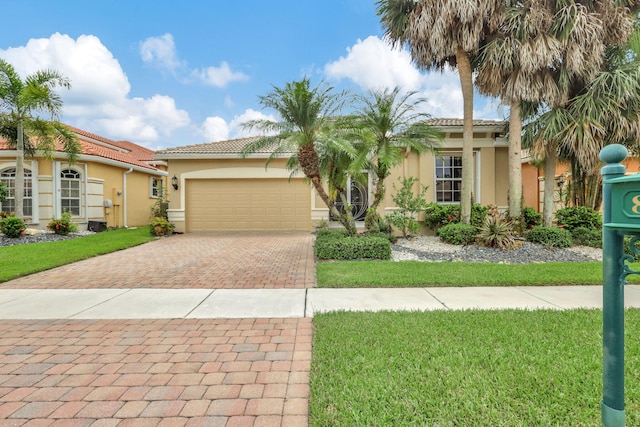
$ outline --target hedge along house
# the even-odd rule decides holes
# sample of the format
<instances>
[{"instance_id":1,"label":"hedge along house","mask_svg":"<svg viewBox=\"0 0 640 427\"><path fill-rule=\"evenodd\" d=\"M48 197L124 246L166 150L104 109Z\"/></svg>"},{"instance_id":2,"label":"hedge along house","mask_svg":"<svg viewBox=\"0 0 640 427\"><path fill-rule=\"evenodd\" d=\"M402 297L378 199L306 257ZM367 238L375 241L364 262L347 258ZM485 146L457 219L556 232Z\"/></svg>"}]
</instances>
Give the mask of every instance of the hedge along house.
<instances>
[{"instance_id":1,"label":"hedge along house","mask_svg":"<svg viewBox=\"0 0 640 427\"><path fill-rule=\"evenodd\" d=\"M81 146L81 153L75 163L69 164L65 153L59 150L54 152L52 160L37 154L34 158L25 158L25 190L24 207L25 221L30 227L44 229L51 218L59 218L63 211L72 211L72 222L79 224L80 230L105 225L109 227L125 227L148 225L151 205L161 197L166 186L166 164L153 159L153 151L127 141L115 141L69 126L76 135ZM10 197L0 204L0 210L10 214L14 209L13 189L15 185L15 167L16 151L9 148L8 142L0 140L0 179L9 190Z\"/></svg>"},{"instance_id":2,"label":"hedge along house","mask_svg":"<svg viewBox=\"0 0 640 427\"><path fill-rule=\"evenodd\" d=\"M301 173L291 176L291 172L285 168L286 158L275 159L266 167L267 151L255 153L243 159L240 154L244 146L258 138L252 137L225 141L184 146L158 151L154 158L167 162L169 176L176 185L169 188L169 219L178 232L241 231L310 231L322 221L328 221L328 209ZM459 203L460 198L462 163L462 119L433 119L428 122L444 134L444 142L438 154L428 153L420 155L409 153L386 181L387 190L385 199L379 208L382 216L395 208L391 197L394 183L398 186L398 178L413 176L429 187L426 197L428 202ZM504 137L506 122L477 120L474 123L474 198L477 203L497 205L506 209L508 188L508 140ZM363 218L373 191L373 175L363 171L368 177L366 187L354 180L349 187L348 196L357 220Z\"/></svg>"}]
</instances>

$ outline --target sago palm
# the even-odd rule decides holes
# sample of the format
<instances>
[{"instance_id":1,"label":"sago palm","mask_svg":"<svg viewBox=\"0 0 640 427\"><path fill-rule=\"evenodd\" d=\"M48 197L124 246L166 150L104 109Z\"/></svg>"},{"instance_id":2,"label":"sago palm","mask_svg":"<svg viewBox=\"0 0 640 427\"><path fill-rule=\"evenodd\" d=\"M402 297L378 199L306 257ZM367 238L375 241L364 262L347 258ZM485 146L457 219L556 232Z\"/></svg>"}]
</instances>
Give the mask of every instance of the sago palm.
<instances>
[{"instance_id":1,"label":"sago palm","mask_svg":"<svg viewBox=\"0 0 640 427\"><path fill-rule=\"evenodd\" d=\"M80 147L73 133L63 125L57 121L62 109L62 99L55 89L59 87L70 89L70 81L58 72L53 70L41 70L29 75L23 80L18 74L13 66L0 58L0 135L7 139L10 145L16 149L16 170L14 196L15 200L15 216L22 218L24 214L23 206L24 194L24 163L25 147L30 154L40 149L46 156L51 157L53 152L59 148L66 152L70 163L75 160L80 151ZM48 114L51 120L44 120L37 116L41 114Z\"/></svg>"}]
</instances>

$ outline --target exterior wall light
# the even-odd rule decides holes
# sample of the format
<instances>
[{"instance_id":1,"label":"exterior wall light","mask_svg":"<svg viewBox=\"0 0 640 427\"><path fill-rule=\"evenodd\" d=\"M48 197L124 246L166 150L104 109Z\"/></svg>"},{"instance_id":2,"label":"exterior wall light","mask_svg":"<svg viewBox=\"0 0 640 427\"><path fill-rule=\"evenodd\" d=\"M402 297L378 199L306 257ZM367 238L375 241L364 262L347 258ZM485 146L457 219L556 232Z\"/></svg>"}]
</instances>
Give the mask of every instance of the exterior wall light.
<instances>
[{"instance_id":1,"label":"exterior wall light","mask_svg":"<svg viewBox=\"0 0 640 427\"><path fill-rule=\"evenodd\" d=\"M171 183L174 189L174 190L178 190L178 178L174 175L171 180Z\"/></svg>"}]
</instances>

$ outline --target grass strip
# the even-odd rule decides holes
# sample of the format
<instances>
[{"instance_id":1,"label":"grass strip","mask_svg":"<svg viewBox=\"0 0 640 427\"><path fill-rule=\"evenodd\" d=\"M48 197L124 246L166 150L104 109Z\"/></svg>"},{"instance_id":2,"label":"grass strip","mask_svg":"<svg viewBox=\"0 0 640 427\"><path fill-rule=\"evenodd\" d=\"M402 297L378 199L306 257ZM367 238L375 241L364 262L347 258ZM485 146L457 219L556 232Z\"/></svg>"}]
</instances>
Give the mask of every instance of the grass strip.
<instances>
[{"instance_id":1,"label":"grass strip","mask_svg":"<svg viewBox=\"0 0 640 427\"><path fill-rule=\"evenodd\" d=\"M450 262L430 262L408 261L397 262L387 261L369 261L363 262L347 261L317 263L317 287L331 288L370 287L482 286L591 285L602 285L602 262L559 263L505 264ZM629 283L640 283L640 279L636 274L628 277ZM635 268L640 267L638 263Z\"/></svg>"},{"instance_id":2,"label":"grass strip","mask_svg":"<svg viewBox=\"0 0 640 427\"><path fill-rule=\"evenodd\" d=\"M319 314L314 317L313 353L310 378L310 426L555 426L600 426L600 402L602 395L602 314L600 310L540 311L489 311L380 312L339 312ZM626 314L626 403L627 425L640 425L640 341L637 336L640 325L640 309L629 309Z\"/></svg>"},{"instance_id":3,"label":"grass strip","mask_svg":"<svg viewBox=\"0 0 640 427\"><path fill-rule=\"evenodd\" d=\"M66 240L4 247L0 247L0 283L19 277L53 268L92 257L139 245L156 239L150 235L148 227L141 227L134 229L123 229L111 230L82 237Z\"/></svg>"}]
</instances>

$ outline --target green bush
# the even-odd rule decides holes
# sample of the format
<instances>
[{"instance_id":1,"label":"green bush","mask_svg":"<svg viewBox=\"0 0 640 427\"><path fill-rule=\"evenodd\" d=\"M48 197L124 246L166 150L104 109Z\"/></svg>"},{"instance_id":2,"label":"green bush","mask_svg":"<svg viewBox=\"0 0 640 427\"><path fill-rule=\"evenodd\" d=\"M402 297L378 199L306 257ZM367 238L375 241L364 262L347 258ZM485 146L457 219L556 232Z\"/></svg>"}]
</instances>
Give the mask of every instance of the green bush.
<instances>
[{"instance_id":1,"label":"green bush","mask_svg":"<svg viewBox=\"0 0 640 427\"><path fill-rule=\"evenodd\" d=\"M531 207L524 207L522 210L523 221L524 223L525 229L531 229L536 226L540 225L542 218L541 214Z\"/></svg>"},{"instance_id":2,"label":"green bush","mask_svg":"<svg viewBox=\"0 0 640 427\"><path fill-rule=\"evenodd\" d=\"M396 237L391 234L387 232L379 231L369 231L364 234L360 236L363 237L379 237L384 238L390 241L392 244L397 242L397 237Z\"/></svg>"},{"instance_id":3,"label":"green bush","mask_svg":"<svg viewBox=\"0 0 640 427\"><path fill-rule=\"evenodd\" d=\"M560 209L555 214L558 226L563 227L570 231L579 227L584 227L592 229L600 229L602 225L602 217L600 212L588 207L582 206L575 207L571 207Z\"/></svg>"},{"instance_id":4,"label":"green bush","mask_svg":"<svg viewBox=\"0 0 640 427\"><path fill-rule=\"evenodd\" d=\"M315 249L315 254L318 259L352 260L365 259L372 259L387 260L391 259L391 245L388 239L381 237L370 237L364 236L362 237L350 237L338 238L326 237L316 238Z\"/></svg>"},{"instance_id":5,"label":"green bush","mask_svg":"<svg viewBox=\"0 0 640 427\"><path fill-rule=\"evenodd\" d=\"M420 227L417 217L419 213L425 209L427 204L424 198L428 187L422 185L419 194L414 194L413 187L420 181L414 177L397 178L401 185L399 189L393 184L395 192L391 197L397 208L393 213L386 215L386 220L392 225L400 230L406 239L410 233L415 234L419 233Z\"/></svg>"},{"instance_id":6,"label":"green bush","mask_svg":"<svg viewBox=\"0 0 640 427\"><path fill-rule=\"evenodd\" d=\"M438 229L437 233L443 242L459 245L465 245L473 243L476 237L477 231L474 226L460 223L450 223Z\"/></svg>"},{"instance_id":7,"label":"green bush","mask_svg":"<svg viewBox=\"0 0 640 427\"><path fill-rule=\"evenodd\" d=\"M631 241L633 238L633 236L627 235L625 236L624 237L624 253L633 257L636 262L640 261L640 248L637 243L640 243L640 242L636 242L636 247L635 254L631 247Z\"/></svg>"},{"instance_id":8,"label":"green bush","mask_svg":"<svg viewBox=\"0 0 640 427\"><path fill-rule=\"evenodd\" d=\"M330 239L339 239L344 238L348 236L348 233L343 229L321 229L323 230L318 230L316 234L316 240L325 238Z\"/></svg>"},{"instance_id":9,"label":"green bush","mask_svg":"<svg viewBox=\"0 0 640 427\"><path fill-rule=\"evenodd\" d=\"M428 227L434 230L436 230L450 223L460 223L460 204L441 204L434 202L427 204L425 211L425 222ZM470 223L475 227L480 227L487 215L488 207L477 204L472 205Z\"/></svg>"},{"instance_id":10,"label":"green bush","mask_svg":"<svg viewBox=\"0 0 640 427\"><path fill-rule=\"evenodd\" d=\"M78 225L71 221L72 213L68 211L64 211L60 219L51 219L47 226L48 229L59 235L66 235L71 232L78 232Z\"/></svg>"},{"instance_id":11,"label":"green bush","mask_svg":"<svg viewBox=\"0 0 640 427\"><path fill-rule=\"evenodd\" d=\"M566 248L572 246L572 235L567 229L552 227L547 227L537 226L532 229L528 230L525 234L526 239L534 243L538 243L550 248Z\"/></svg>"},{"instance_id":12,"label":"green bush","mask_svg":"<svg viewBox=\"0 0 640 427\"><path fill-rule=\"evenodd\" d=\"M151 235L160 237L161 236L168 235L172 233L174 228L172 224L164 217L153 217L150 222L150 231Z\"/></svg>"},{"instance_id":13,"label":"green bush","mask_svg":"<svg viewBox=\"0 0 640 427\"><path fill-rule=\"evenodd\" d=\"M578 227L571 231L572 236L574 245L590 246L591 247L598 248L602 248L602 231L598 229L594 229L583 227Z\"/></svg>"},{"instance_id":14,"label":"green bush","mask_svg":"<svg viewBox=\"0 0 640 427\"><path fill-rule=\"evenodd\" d=\"M14 238L21 237L26 228L24 221L20 218L14 216L10 216L0 220L0 230L6 237L10 238Z\"/></svg>"}]
</instances>

